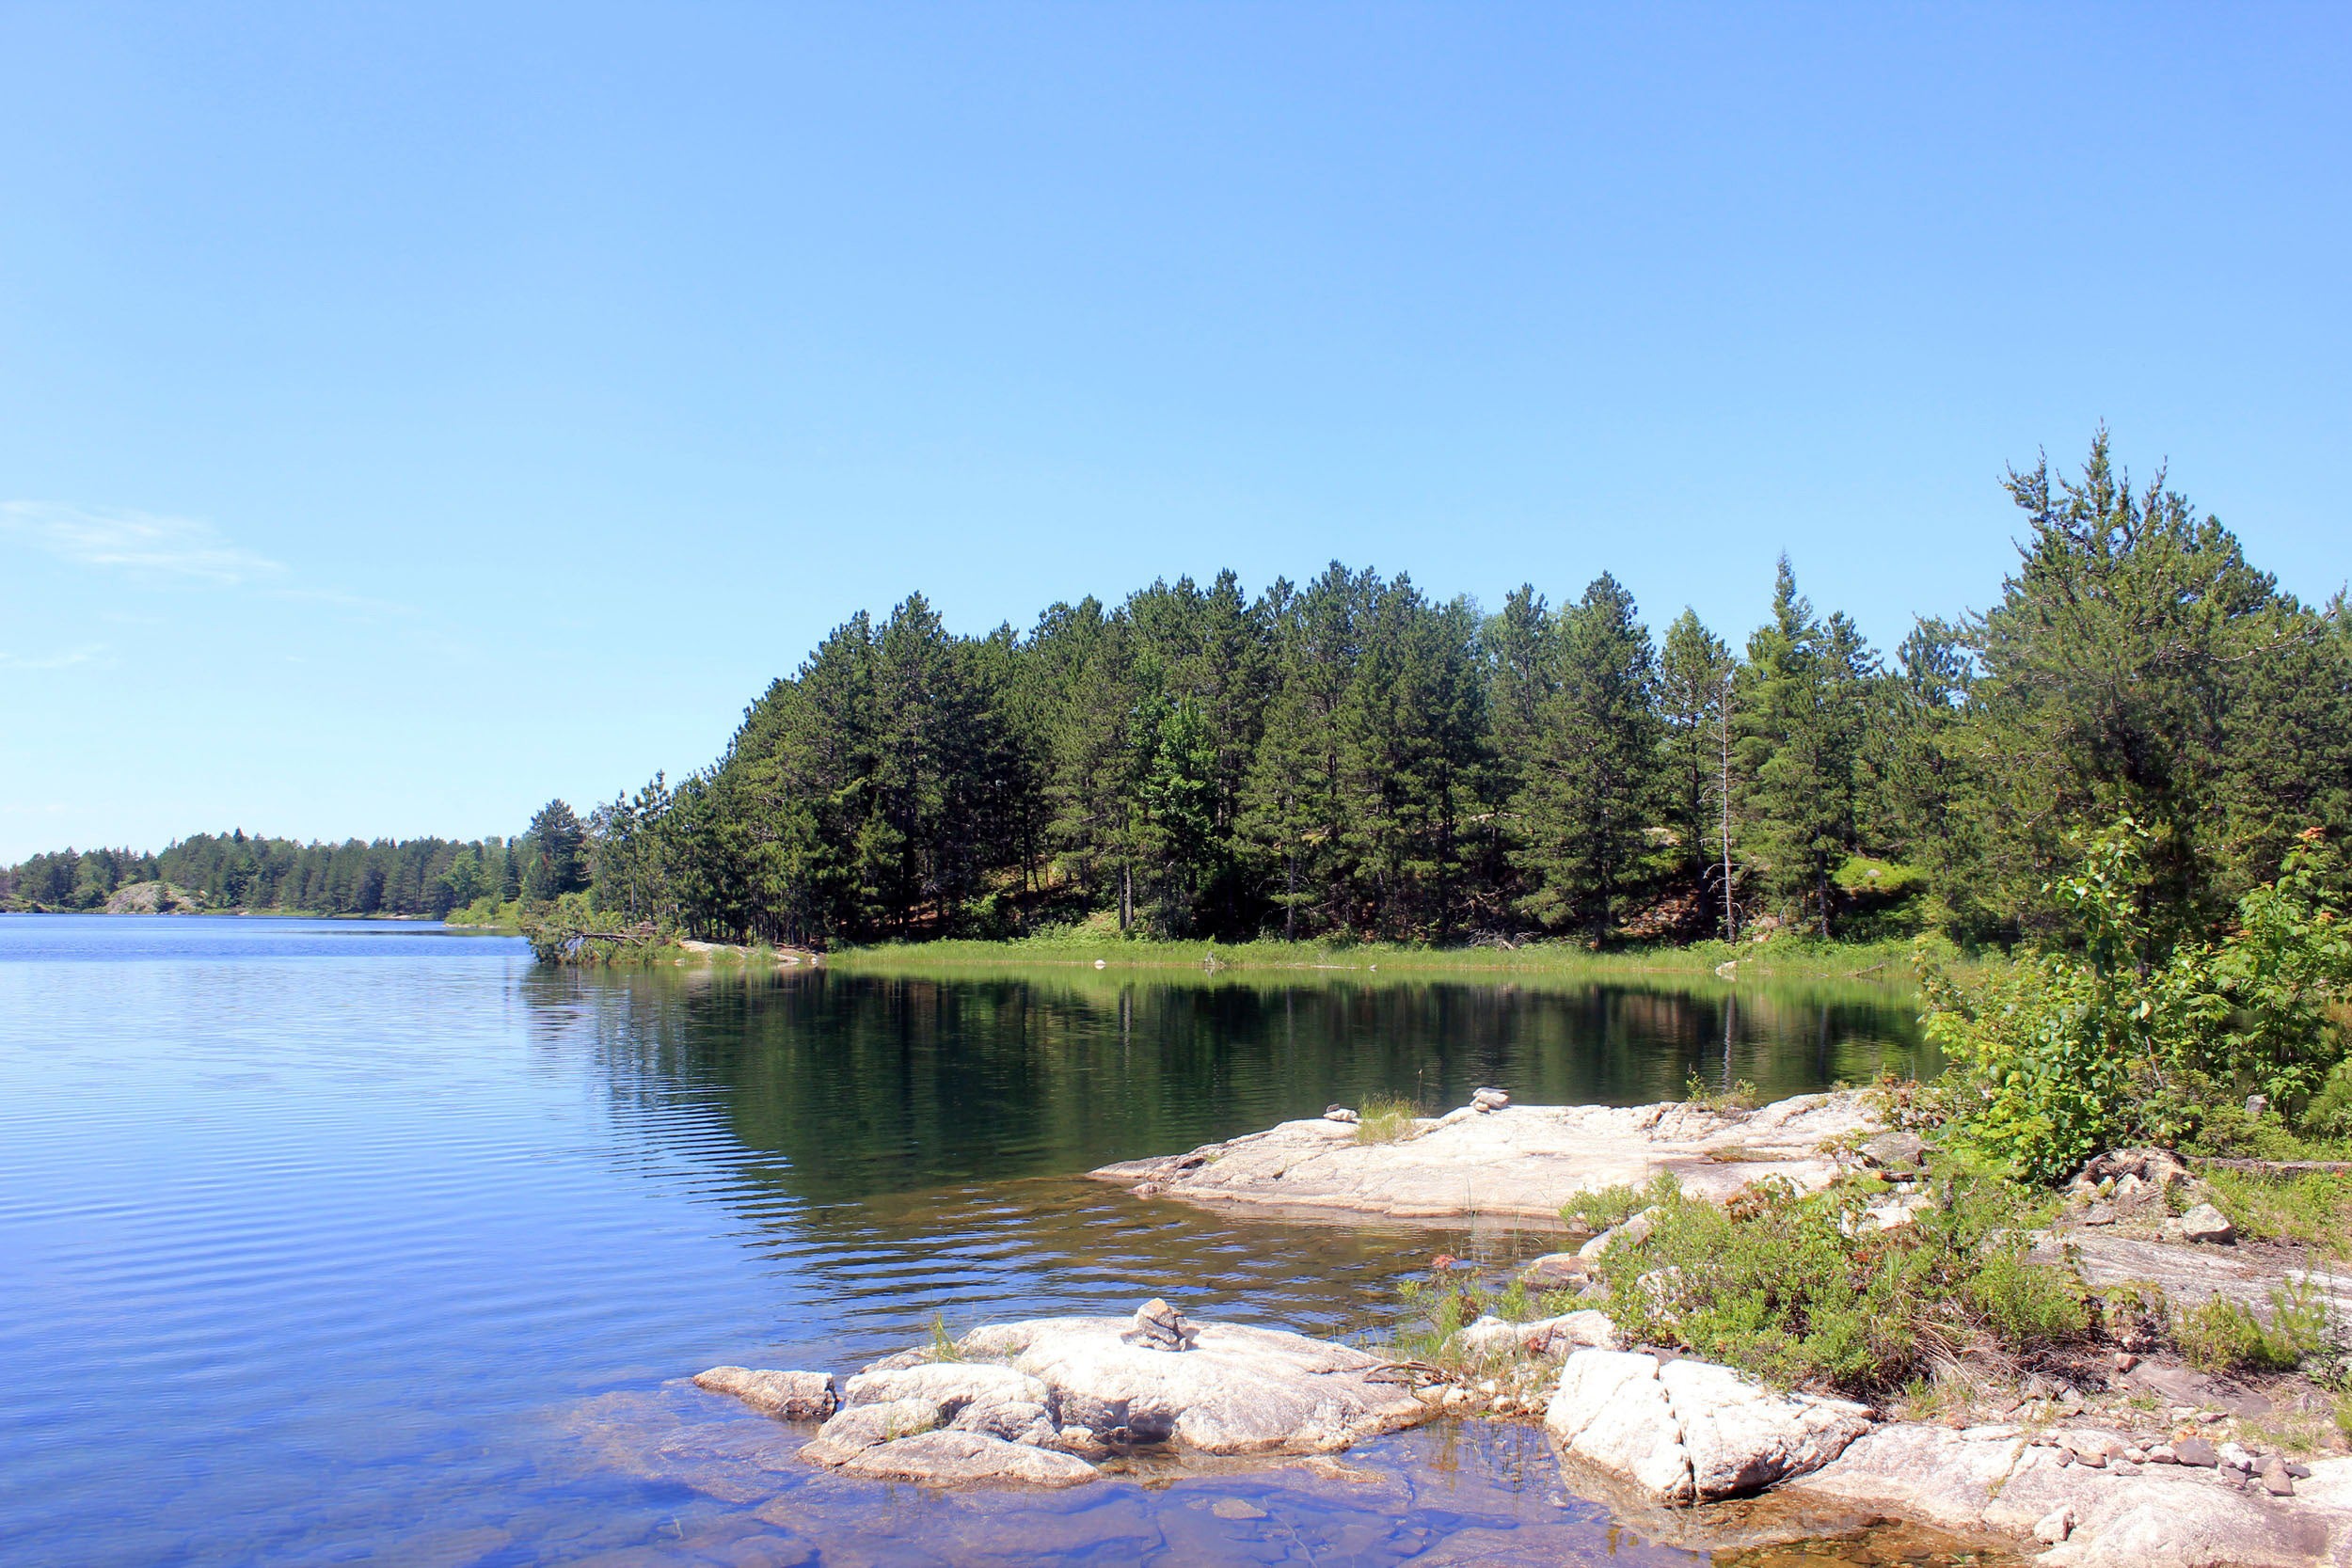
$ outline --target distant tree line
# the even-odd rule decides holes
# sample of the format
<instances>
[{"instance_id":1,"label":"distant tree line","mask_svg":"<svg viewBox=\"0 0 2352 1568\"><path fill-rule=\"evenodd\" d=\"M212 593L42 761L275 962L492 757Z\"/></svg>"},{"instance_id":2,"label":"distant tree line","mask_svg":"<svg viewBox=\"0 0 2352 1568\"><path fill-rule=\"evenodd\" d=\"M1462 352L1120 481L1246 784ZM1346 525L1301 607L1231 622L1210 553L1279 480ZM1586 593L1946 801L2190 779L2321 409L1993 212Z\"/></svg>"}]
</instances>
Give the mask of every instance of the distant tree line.
<instances>
[{"instance_id":1,"label":"distant tree line","mask_svg":"<svg viewBox=\"0 0 2352 1568\"><path fill-rule=\"evenodd\" d=\"M72 911L100 909L119 887L164 880L211 909L267 911L331 915L441 915L488 895L518 896L532 847L493 838L471 842L430 838L320 844L247 835L239 830L227 834L199 834L177 842L159 854L119 849L66 850L39 855L0 872L0 907Z\"/></svg>"},{"instance_id":2,"label":"distant tree line","mask_svg":"<svg viewBox=\"0 0 2352 1568\"><path fill-rule=\"evenodd\" d=\"M1834 934L1869 928L1902 894L1906 916L1978 941L2056 929L2053 876L2071 862L2067 835L2128 814L2153 832L2146 899L2174 930L2209 926L2276 866L2300 829L2352 827L2352 637L2341 599L2307 607L2245 561L2236 538L2158 479L2135 490L2116 468L2103 430L2079 477L2054 477L2045 461L2006 482L2027 524L2017 566L1988 611L1918 622L1890 655L1870 647L1848 615L1817 612L1782 560L1768 619L1735 647L1685 610L1655 637L1627 590L1606 574L1562 605L1523 585L1494 613L1341 564L1247 597L1232 573L1049 608L1030 630L956 636L919 594L879 620L859 612L753 704L723 755L674 788L662 778L592 813L583 855L593 905L715 936L816 942L1022 933L1082 919L1163 936L1613 940L1734 936L1763 921Z\"/></svg>"}]
</instances>

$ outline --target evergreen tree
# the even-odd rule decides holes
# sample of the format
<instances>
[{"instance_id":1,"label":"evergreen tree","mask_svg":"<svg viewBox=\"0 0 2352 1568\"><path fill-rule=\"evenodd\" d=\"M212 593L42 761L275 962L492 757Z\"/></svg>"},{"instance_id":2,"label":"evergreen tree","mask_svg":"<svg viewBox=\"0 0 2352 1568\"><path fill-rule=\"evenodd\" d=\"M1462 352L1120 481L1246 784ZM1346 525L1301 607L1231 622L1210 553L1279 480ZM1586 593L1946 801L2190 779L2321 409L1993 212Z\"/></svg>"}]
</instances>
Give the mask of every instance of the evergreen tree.
<instances>
[{"instance_id":1,"label":"evergreen tree","mask_svg":"<svg viewBox=\"0 0 2352 1568\"><path fill-rule=\"evenodd\" d=\"M1834 874L1854 845L1865 693L1874 662L1851 621L1839 613L1820 622L1798 590L1786 555L1778 562L1772 623L1751 636L1744 671L1745 689L1736 693L1741 722L1740 755L1754 850L1767 891L1793 912L1808 908L1822 936L1831 934Z\"/></svg>"},{"instance_id":2,"label":"evergreen tree","mask_svg":"<svg viewBox=\"0 0 2352 1568\"><path fill-rule=\"evenodd\" d=\"M1693 890L1711 889L1706 912L1725 941L1736 935L1730 881L1732 689L1737 663L1727 646L1687 607L1667 628L1659 661L1660 815L1675 840L1672 879Z\"/></svg>"},{"instance_id":3,"label":"evergreen tree","mask_svg":"<svg viewBox=\"0 0 2352 1568\"><path fill-rule=\"evenodd\" d=\"M1605 939L1645 884L1646 838L1656 790L1656 760L1661 731L1655 706L1657 675L1653 647L1630 594L1606 573L1559 616L1552 640L1556 651L1550 692L1539 711L1535 748L1520 791L1521 866L1536 883L1522 908L1549 926L1584 929L1595 942Z\"/></svg>"}]
</instances>

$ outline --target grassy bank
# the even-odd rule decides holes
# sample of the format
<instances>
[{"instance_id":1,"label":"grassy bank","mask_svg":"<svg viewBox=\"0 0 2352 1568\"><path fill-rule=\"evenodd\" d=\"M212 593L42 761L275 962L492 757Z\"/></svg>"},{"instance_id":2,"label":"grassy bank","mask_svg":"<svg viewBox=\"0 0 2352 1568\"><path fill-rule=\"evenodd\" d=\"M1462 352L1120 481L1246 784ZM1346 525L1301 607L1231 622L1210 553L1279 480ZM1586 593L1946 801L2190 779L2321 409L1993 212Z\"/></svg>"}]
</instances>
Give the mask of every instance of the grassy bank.
<instances>
[{"instance_id":1,"label":"grassy bank","mask_svg":"<svg viewBox=\"0 0 2352 1568\"><path fill-rule=\"evenodd\" d=\"M827 966L849 972L913 974L978 968L1100 967L1115 970L1220 970L1610 980L1637 978L1696 979L1862 980L1909 986L1913 980L1909 942L1842 943L1784 937L1761 943L1702 942L1686 946L1598 951L1572 942L1535 942L1513 948L1264 942L1232 943L1057 936L1001 942L945 941L850 948L827 956Z\"/></svg>"}]
</instances>

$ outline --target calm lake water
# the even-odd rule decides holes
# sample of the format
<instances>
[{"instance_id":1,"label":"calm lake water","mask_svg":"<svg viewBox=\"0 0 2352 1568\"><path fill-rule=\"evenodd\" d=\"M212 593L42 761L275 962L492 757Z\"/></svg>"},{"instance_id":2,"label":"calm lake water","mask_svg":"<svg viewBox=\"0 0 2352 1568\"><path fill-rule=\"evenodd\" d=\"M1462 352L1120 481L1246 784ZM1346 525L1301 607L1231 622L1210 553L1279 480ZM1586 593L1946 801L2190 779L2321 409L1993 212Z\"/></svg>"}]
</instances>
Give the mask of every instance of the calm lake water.
<instances>
[{"instance_id":1,"label":"calm lake water","mask_svg":"<svg viewBox=\"0 0 2352 1568\"><path fill-rule=\"evenodd\" d=\"M814 1475L788 1458L801 1436L677 1382L717 1362L840 1370L920 1339L935 1313L952 1326L1059 1311L1123 1312L1157 1293L1198 1314L1348 1335L1392 1321L1395 1285L1438 1250L1542 1251L1543 1237L1270 1225L1139 1201L1074 1175L1106 1161L1182 1148L1387 1089L1449 1107L1489 1082L1531 1102L1670 1098L1692 1070L1784 1094L1922 1066L1908 1002L1891 990L1656 990L1484 984L1144 980L1061 971L937 981L814 974L541 972L519 942L398 923L0 916L0 1561L10 1565L1067 1562L1709 1561L1618 1533L1597 1507L1564 1496L1545 1445L1525 1428L1442 1426L1365 1446L1340 1465L1260 1467L1041 1495L939 1496Z\"/></svg>"}]
</instances>

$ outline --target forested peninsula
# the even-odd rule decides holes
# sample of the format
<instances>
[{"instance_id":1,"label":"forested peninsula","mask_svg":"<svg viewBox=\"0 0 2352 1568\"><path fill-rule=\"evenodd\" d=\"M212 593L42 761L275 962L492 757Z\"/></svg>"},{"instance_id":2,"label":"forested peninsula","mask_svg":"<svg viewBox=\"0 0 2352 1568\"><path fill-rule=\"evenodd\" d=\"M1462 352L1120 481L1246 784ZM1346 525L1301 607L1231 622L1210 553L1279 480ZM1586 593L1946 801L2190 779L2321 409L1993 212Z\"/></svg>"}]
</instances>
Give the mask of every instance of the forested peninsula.
<instances>
[{"instance_id":1,"label":"forested peninsula","mask_svg":"<svg viewBox=\"0 0 2352 1568\"><path fill-rule=\"evenodd\" d=\"M1656 634L1625 587L1605 574L1560 604L1522 584L1494 612L1338 562L1303 585L1279 580L1249 597L1232 572L1047 608L1031 628L956 635L918 593L882 617L855 613L755 701L720 758L674 785L663 776L585 815L552 800L516 839L319 845L208 833L150 857L110 850L41 856L0 875L0 898L14 908L96 909L125 883L163 880L209 908L437 915L501 924L532 912L564 931L614 930L822 948L937 939L1135 938L1617 946L1795 933L1864 940L1936 929L1965 944L2008 943L2072 928L2053 882L2078 861L2080 837L2128 816L2149 834L2144 900L2170 934L2215 930L2308 828L2338 839L2352 823L2352 634L2342 597L2307 605L2246 560L2236 536L2166 483L2130 483L2101 432L2074 477L2041 463L2006 480L2023 521L2018 562L1987 610L1919 618L1894 650L1873 649L1848 614L1815 608L1784 557L1762 625L1728 637L1682 610Z\"/></svg>"},{"instance_id":2,"label":"forested peninsula","mask_svg":"<svg viewBox=\"0 0 2352 1568\"><path fill-rule=\"evenodd\" d=\"M2210 930L2277 868L2300 832L2352 827L2352 637L2342 596L2309 606L2246 560L2234 534L2157 478L2133 486L2101 434L2073 478L2041 463L2006 480L2023 521L2018 562L1988 610L1919 620L1891 654L1871 647L1846 613L1816 610L1784 558L1765 621L1734 642L1684 610L1655 636L1628 591L1607 574L1556 607L1533 584L1511 591L1495 613L1338 562L1302 586L1279 580L1249 598L1232 573L1047 608L1032 629L956 636L919 594L880 619L857 613L753 704L723 755L674 787L661 778L591 813L570 904L576 923L648 922L703 938L811 945L1085 933L1129 937L1607 944L1741 938L1776 929L1860 938L1936 928L1965 943L2008 942L2073 927L2053 880L2080 859L2080 837L2130 816L2149 834L2144 902L2165 931Z\"/></svg>"}]
</instances>

